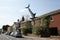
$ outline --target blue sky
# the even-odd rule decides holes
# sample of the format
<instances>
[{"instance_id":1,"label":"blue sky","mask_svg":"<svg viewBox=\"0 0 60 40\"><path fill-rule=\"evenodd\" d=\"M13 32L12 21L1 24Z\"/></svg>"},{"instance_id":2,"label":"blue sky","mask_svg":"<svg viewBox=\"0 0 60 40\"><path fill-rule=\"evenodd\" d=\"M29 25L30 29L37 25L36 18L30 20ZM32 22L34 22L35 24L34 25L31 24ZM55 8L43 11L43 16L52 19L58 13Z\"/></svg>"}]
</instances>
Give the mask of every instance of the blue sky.
<instances>
[{"instance_id":1,"label":"blue sky","mask_svg":"<svg viewBox=\"0 0 60 40\"><path fill-rule=\"evenodd\" d=\"M25 7L29 4L30 4L30 7L33 12L36 13L36 16L39 16L54 10L60 9L60 0L0 0L0 27L1 29L2 25L6 25L7 24L12 25L13 23L14 22L18 20L16 19L20 19L21 21L21 17L23 16L27 17L26 18L31 16L29 12Z\"/></svg>"}]
</instances>

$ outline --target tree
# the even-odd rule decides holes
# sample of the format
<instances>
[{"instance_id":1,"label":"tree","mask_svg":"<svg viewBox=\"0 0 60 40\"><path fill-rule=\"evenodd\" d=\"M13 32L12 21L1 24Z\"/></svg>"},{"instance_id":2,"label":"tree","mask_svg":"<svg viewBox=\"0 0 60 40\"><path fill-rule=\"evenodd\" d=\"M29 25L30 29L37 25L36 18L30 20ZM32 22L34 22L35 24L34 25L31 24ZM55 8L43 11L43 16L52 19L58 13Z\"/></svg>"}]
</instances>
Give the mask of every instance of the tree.
<instances>
[{"instance_id":1,"label":"tree","mask_svg":"<svg viewBox=\"0 0 60 40\"><path fill-rule=\"evenodd\" d=\"M3 32L6 32L8 29L9 25L3 25L2 30L3 28Z\"/></svg>"},{"instance_id":2,"label":"tree","mask_svg":"<svg viewBox=\"0 0 60 40\"><path fill-rule=\"evenodd\" d=\"M44 37L49 37L50 35L49 29L50 19L51 19L50 15L46 16L41 17L41 24L42 28L41 35Z\"/></svg>"},{"instance_id":3,"label":"tree","mask_svg":"<svg viewBox=\"0 0 60 40\"><path fill-rule=\"evenodd\" d=\"M31 34L32 32L32 26L31 21L26 21L25 23L25 27L22 28L22 31L24 35Z\"/></svg>"},{"instance_id":4,"label":"tree","mask_svg":"<svg viewBox=\"0 0 60 40\"><path fill-rule=\"evenodd\" d=\"M26 20L25 19L23 15L22 17L22 21Z\"/></svg>"}]
</instances>

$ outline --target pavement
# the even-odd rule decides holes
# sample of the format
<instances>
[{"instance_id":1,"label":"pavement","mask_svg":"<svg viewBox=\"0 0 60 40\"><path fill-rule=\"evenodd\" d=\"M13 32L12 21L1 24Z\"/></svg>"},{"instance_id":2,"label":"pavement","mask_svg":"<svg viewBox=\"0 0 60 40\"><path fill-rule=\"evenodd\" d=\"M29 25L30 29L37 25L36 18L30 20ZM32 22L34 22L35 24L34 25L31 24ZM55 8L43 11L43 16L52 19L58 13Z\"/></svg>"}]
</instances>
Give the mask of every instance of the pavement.
<instances>
[{"instance_id":1,"label":"pavement","mask_svg":"<svg viewBox=\"0 0 60 40\"><path fill-rule=\"evenodd\" d=\"M53 36L46 38L40 37L36 37L26 36L22 36L25 38L16 38L8 35L2 34L0 34L0 40L60 40L60 36Z\"/></svg>"},{"instance_id":2,"label":"pavement","mask_svg":"<svg viewBox=\"0 0 60 40\"><path fill-rule=\"evenodd\" d=\"M2 34L0 34L0 40L33 40L29 38L16 38L8 35Z\"/></svg>"},{"instance_id":3,"label":"pavement","mask_svg":"<svg viewBox=\"0 0 60 40\"><path fill-rule=\"evenodd\" d=\"M46 37L34 37L28 36L24 36L25 38L29 38L35 40L60 40L60 36L56 36Z\"/></svg>"}]
</instances>

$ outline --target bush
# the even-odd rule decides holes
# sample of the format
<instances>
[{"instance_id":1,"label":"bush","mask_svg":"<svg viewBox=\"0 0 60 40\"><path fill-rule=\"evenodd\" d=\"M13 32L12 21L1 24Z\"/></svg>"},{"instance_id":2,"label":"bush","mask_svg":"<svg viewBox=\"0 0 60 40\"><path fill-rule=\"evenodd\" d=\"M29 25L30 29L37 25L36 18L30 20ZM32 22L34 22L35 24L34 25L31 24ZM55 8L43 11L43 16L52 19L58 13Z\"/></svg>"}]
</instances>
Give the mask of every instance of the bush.
<instances>
[{"instance_id":1,"label":"bush","mask_svg":"<svg viewBox=\"0 0 60 40\"><path fill-rule=\"evenodd\" d=\"M32 26L31 21L26 21L25 23L25 27L22 28L22 31L24 35L27 35L28 33L31 34L32 32Z\"/></svg>"},{"instance_id":2,"label":"bush","mask_svg":"<svg viewBox=\"0 0 60 40\"><path fill-rule=\"evenodd\" d=\"M27 29L26 28L22 28L22 31L24 35L27 35Z\"/></svg>"},{"instance_id":3,"label":"bush","mask_svg":"<svg viewBox=\"0 0 60 40\"><path fill-rule=\"evenodd\" d=\"M26 27L22 28L22 31L24 35L31 34L32 32L32 28L29 28Z\"/></svg>"},{"instance_id":4,"label":"bush","mask_svg":"<svg viewBox=\"0 0 60 40\"><path fill-rule=\"evenodd\" d=\"M42 27L41 33L41 37L50 37L50 34L49 29L48 29L44 27L43 29Z\"/></svg>"},{"instance_id":5,"label":"bush","mask_svg":"<svg viewBox=\"0 0 60 40\"><path fill-rule=\"evenodd\" d=\"M38 26L33 27L33 31L32 29L33 34L38 35L40 35L41 31L40 27Z\"/></svg>"}]
</instances>

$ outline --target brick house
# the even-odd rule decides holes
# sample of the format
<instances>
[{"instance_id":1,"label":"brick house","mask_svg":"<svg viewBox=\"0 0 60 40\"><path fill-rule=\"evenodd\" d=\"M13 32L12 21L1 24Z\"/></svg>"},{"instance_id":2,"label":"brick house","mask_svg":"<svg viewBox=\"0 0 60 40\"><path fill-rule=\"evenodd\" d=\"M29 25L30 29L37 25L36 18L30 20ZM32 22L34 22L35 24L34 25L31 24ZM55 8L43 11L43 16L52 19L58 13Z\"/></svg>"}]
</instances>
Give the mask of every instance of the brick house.
<instances>
[{"instance_id":1,"label":"brick house","mask_svg":"<svg viewBox=\"0 0 60 40\"><path fill-rule=\"evenodd\" d=\"M60 9L59 9L55 11L53 11L47 14L51 15L52 18L49 26L51 27L49 28L57 28L58 33L60 36L60 17L59 19L60 15Z\"/></svg>"},{"instance_id":2,"label":"brick house","mask_svg":"<svg viewBox=\"0 0 60 40\"><path fill-rule=\"evenodd\" d=\"M20 28L26 27L27 22L26 24L27 21L22 21L20 26L22 27ZM28 26L29 25L33 25L30 23L32 22L28 20Z\"/></svg>"},{"instance_id":3,"label":"brick house","mask_svg":"<svg viewBox=\"0 0 60 40\"><path fill-rule=\"evenodd\" d=\"M36 17L35 20L35 26L40 26L40 17ZM34 23L31 19L31 23L34 27Z\"/></svg>"},{"instance_id":4,"label":"brick house","mask_svg":"<svg viewBox=\"0 0 60 40\"><path fill-rule=\"evenodd\" d=\"M12 32L13 30L12 26L9 26L7 30L8 33Z\"/></svg>"},{"instance_id":5,"label":"brick house","mask_svg":"<svg viewBox=\"0 0 60 40\"><path fill-rule=\"evenodd\" d=\"M50 15L51 16L51 21L49 26L50 26L51 30L54 30L52 31L53 34L57 32L54 32L55 31L57 30L58 34L60 35L60 18L59 18L60 17L60 9L45 14L47 14L41 15L44 16L45 15L45 16ZM41 23L40 23L40 18L42 16L36 17L36 19L35 19L35 24L36 26L40 26ZM25 26L25 22L22 23L21 25L21 27ZM34 24L32 20L30 21L31 24L34 25ZM56 28L55 30L54 28ZM54 33L53 32L54 32Z\"/></svg>"},{"instance_id":6,"label":"brick house","mask_svg":"<svg viewBox=\"0 0 60 40\"><path fill-rule=\"evenodd\" d=\"M54 28L57 28L57 31L60 36L60 9L50 12L43 15L41 15L44 16L45 15L45 16L50 15L51 16L51 22L50 22L50 25L49 25L52 31ZM35 25L40 26L40 18L42 16L38 17L35 19ZM54 33L56 33L55 31ZM33 21L32 24L33 24ZM56 30L56 29L55 29Z\"/></svg>"}]
</instances>

